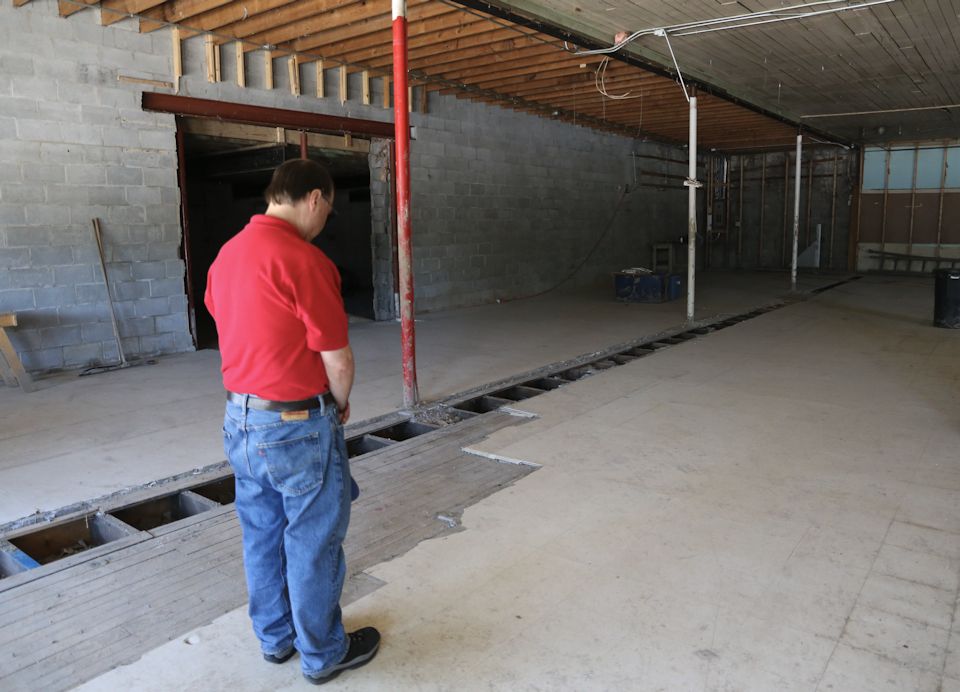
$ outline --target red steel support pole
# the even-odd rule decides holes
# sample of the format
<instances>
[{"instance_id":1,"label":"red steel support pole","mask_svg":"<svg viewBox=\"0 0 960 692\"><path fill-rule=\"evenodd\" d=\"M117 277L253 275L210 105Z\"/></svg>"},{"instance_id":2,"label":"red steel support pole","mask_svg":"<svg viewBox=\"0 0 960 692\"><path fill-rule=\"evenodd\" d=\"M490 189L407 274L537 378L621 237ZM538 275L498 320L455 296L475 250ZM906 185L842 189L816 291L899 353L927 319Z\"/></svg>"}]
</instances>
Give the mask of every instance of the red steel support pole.
<instances>
[{"instance_id":1,"label":"red steel support pole","mask_svg":"<svg viewBox=\"0 0 960 692\"><path fill-rule=\"evenodd\" d=\"M396 148L396 196L398 235L398 252L403 383L403 405L408 408L416 406L419 401L416 373L414 312L414 293L410 212L410 187L407 59L407 35L406 0L393 0L392 7L395 136Z\"/></svg>"}]
</instances>

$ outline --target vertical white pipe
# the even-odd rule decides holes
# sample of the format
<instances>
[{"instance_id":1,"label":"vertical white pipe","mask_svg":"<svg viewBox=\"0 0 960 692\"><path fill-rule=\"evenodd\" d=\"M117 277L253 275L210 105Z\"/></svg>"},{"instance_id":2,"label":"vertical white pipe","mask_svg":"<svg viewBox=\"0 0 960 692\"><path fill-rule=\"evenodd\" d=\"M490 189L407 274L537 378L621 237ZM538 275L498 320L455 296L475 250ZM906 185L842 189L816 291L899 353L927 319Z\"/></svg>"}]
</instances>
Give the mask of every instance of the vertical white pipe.
<instances>
[{"instance_id":1,"label":"vertical white pipe","mask_svg":"<svg viewBox=\"0 0 960 692\"><path fill-rule=\"evenodd\" d=\"M802 135L798 133L796 144L795 183L794 215L793 228L792 251L791 278L791 290L796 292L797 288L798 246L800 203L801 177Z\"/></svg>"},{"instance_id":2,"label":"vertical white pipe","mask_svg":"<svg viewBox=\"0 0 960 692\"><path fill-rule=\"evenodd\" d=\"M697 98L693 95L689 100L689 128L688 199L688 213L687 306L687 320L693 322L695 313L696 242L697 233L696 211L697 153Z\"/></svg>"}]
</instances>

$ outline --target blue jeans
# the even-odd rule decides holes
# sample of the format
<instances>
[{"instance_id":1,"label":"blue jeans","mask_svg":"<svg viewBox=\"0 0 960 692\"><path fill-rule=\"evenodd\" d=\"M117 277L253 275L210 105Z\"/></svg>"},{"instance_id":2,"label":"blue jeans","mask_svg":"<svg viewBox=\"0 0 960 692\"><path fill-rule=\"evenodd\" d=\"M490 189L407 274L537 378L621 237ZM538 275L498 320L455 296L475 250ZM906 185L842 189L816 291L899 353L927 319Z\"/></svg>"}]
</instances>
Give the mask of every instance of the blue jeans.
<instances>
[{"instance_id":1,"label":"blue jeans","mask_svg":"<svg viewBox=\"0 0 960 692\"><path fill-rule=\"evenodd\" d=\"M236 477L236 508L243 534L243 551L249 598L249 614L264 654L282 654L294 646L300 652L303 671L312 675L340 662L349 647L342 623L339 602L345 575L345 561L342 545L348 527L350 512L350 475L343 431L335 406L310 410L305 420L283 420L282 413L257 410L227 402L223 433L225 450Z\"/></svg>"}]
</instances>

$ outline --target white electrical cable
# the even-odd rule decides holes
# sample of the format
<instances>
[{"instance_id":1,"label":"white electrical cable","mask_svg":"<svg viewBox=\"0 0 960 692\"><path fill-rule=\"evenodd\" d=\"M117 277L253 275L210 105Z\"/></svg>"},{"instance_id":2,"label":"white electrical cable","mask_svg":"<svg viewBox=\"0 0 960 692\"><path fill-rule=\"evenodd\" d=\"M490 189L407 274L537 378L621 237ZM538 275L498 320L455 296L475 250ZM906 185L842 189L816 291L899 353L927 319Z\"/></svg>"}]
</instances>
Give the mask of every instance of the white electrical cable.
<instances>
[{"instance_id":1,"label":"white electrical cable","mask_svg":"<svg viewBox=\"0 0 960 692\"><path fill-rule=\"evenodd\" d=\"M575 55L595 55L615 53L628 44L643 36L662 33L681 36L753 26L766 23L792 20L857 9L894 2L896 0L873 0L822 10L790 14L795 10L800 10L823 5L838 4L849 0L816 0L818 1L776 9L731 16L639 30L633 33L610 47L586 51L577 51ZM762 19L763 21L746 21L752 19Z\"/></svg>"},{"instance_id":2,"label":"white electrical cable","mask_svg":"<svg viewBox=\"0 0 960 692\"><path fill-rule=\"evenodd\" d=\"M611 100L627 100L642 97L642 92L640 96L631 96L632 92L629 91L620 95L611 94L607 92L605 84L605 76L607 67L610 62L610 58L605 56L601 61L595 73L595 85L599 93Z\"/></svg>"},{"instance_id":3,"label":"white electrical cable","mask_svg":"<svg viewBox=\"0 0 960 692\"><path fill-rule=\"evenodd\" d=\"M787 16L778 16L760 21L741 23L731 26L725 26L685 31L673 34L676 36L686 36L750 27L759 25L812 17L835 13L853 9L859 9L876 5L887 4L896 0L874 0L872 1L846 7L822 10ZM782 13L771 13L776 15Z\"/></svg>"},{"instance_id":4,"label":"white electrical cable","mask_svg":"<svg viewBox=\"0 0 960 692\"><path fill-rule=\"evenodd\" d=\"M664 31L662 34L665 39L679 79L686 99L690 103L690 97L682 76L682 73L677 62L672 46L669 39L669 34Z\"/></svg>"}]
</instances>

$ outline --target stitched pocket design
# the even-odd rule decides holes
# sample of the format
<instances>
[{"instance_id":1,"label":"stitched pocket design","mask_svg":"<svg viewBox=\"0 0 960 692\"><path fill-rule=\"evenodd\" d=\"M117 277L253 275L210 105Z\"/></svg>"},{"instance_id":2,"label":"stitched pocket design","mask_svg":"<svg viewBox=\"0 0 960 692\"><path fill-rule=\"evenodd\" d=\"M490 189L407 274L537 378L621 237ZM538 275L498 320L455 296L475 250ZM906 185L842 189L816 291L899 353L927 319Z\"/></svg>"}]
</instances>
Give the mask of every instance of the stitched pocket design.
<instances>
[{"instance_id":1,"label":"stitched pocket design","mask_svg":"<svg viewBox=\"0 0 960 692\"><path fill-rule=\"evenodd\" d=\"M267 470L274 484L280 489L294 495L301 495L322 485L324 478L324 466L319 433L311 434L294 438L260 443L256 445L258 456L264 460Z\"/></svg>"}]
</instances>

